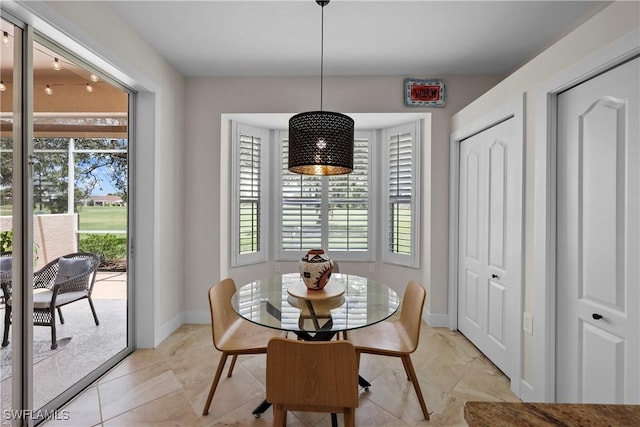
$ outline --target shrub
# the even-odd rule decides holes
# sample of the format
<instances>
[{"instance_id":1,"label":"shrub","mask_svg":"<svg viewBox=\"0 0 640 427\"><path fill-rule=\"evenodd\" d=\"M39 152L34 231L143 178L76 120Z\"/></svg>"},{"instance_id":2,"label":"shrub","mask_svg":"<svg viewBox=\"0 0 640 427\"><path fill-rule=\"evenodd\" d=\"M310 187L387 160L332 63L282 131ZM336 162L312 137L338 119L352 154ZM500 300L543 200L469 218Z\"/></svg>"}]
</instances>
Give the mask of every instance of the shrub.
<instances>
[{"instance_id":1,"label":"shrub","mask_svg":"<svg viewBox=\"0 0 640 427\"><path fill-rule=\"evenodd\" d=\"M9 230L8 231L4 231L0 232L0 254L11 253L12 251L12 232L13 231Z\"/></svg>"},{"instance_id":2,"label":"shrub","mask_svg":"<svg viewBox=\"0 0 640 427\"><path fill-rule=\"evenodd\" d=\"M113 234L91 234L80 239L79 246L81 251L93 253L99 255L101 260L101 266L111 266L126 258L127 252L126 238L117 236Z\"/></svg>"}]
</instances>

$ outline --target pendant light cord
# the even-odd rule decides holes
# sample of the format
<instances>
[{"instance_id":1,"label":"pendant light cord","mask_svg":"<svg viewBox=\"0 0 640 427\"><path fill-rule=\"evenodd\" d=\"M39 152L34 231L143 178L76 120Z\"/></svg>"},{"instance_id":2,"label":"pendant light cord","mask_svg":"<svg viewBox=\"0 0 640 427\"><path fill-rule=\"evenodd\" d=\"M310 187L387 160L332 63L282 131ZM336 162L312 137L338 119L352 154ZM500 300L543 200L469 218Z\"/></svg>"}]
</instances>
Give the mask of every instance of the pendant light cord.
<instances>
[{"instance_id":1,"label":"pendant light cord","mask_svg":"<svg viewBox=\"0 0 640 427\"><path fill-rule=\"evenodd\" d=\"M320 111L324 110L323 109L323 65L324 37L324 9L325 3L321 3L321 7L322 11L321 16L321 67L320 74L321 78L320 87L321 91L320 98Z\"/></svg>"}]
</instances>

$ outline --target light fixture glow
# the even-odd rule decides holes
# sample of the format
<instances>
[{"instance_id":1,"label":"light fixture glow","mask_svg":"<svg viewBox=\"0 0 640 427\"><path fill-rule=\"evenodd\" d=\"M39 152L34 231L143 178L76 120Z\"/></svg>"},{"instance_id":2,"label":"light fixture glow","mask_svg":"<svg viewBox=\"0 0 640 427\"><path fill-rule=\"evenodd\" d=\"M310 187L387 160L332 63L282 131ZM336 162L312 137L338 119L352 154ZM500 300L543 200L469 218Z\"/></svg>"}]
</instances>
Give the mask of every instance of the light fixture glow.
<instances>
[{"instance_id":1,"label":"light fixture glow","mask_svg":"<svg viewBox=\"0 0 640 427\"><path fill-rule=\"evenodd\" d=\"M49 86L51 85L46 85L46 86L44 90L47 95L52 95L53 93L53 89Z\"/></svg>"},{"instance_id":2,"label":"light fixture glow","mask_svg":"<svg viewBox=\"0 0 640 427\"><path fill-rule=\"evenodd\" d=\"M87 83L85 88L87 92L92 93L94 89L89 83Z\"/></svg>"},{"instance_id":3,"label":"light fixture glow","mask_svg":"<svg viewBox=\"0 0 640 427\"><path fill-rule=\"evenodd\" d=\"M7 89L4 83L2 82L4 81L0 81L0 91L4 92Z\"/></svg>"},{"instance_id":4,"label":"light fixture glow","mask_svg":"<svg viewBox=\"0 0 640 427\"><path fill-rule=\"evenodd\" d=\"M2 44L5 45L9 45L9 37L8 32L4 31L2 37Z\"/></svg>"},{"instance_id":5,"label":"light fixture glow","mask_svg":"<svg viewBox=\"0 0 640 427\"><path fill-rule=\"evenodd\" d=\"M97 75L93 74L91 74L89 78L90 78L91 81L95 83L99 81L99 77Z\"/></svg>"},{"instance_id":6,"label":"light fixture glow","mask_svg":"<svg viewBox=\"0 0 640 427\"><path fill-rule=\"evenodd\" d=\"M354 122L352 118L338 112L323 111L323 72L324 8L330 0L315 0L322 9L321 43L320 98L320 111L303 112L295 115L289 119L289 135L288 170L294 173L309 175L338 175L351 173L353 169L354 139Z\"/></svg>"},{"instance_id":7,"label":"light fixture glow","mask_svg":"<svg viewBox=\"0 0 640 427\"><path fill-rule=\"evenodd\" d=\"M57 71L61 70L61 65L58 59L59 58L54 58L54 60L52 64L52 68Z\"/></svg>"}]
</instances>

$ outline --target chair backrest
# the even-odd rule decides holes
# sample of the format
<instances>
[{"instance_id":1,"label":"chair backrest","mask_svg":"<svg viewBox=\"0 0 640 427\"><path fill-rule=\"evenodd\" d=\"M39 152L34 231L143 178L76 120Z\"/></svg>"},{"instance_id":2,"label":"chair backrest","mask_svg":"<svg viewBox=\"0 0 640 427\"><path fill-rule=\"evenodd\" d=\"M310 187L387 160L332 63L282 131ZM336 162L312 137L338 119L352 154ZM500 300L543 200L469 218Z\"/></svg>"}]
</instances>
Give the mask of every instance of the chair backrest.
<instances>
[{"instance_id":1,"label":"chair backrest","mask_svg":"<svg viewBox=\"0 0 640 427\"><path fill-rule=\"evenodd\" d=\"M267 347L266 378L267 402L292 406L309 407L303 410L317 412L330 412L322 408L357 408L359 403L358 388L358 365L354 346L348 341L304 341L275 337L270 340Z\"/></svg>"},{"instance_id":2,"label":"chair backrest","mask_svg":"<svg viewBox=\"0 0 640 427\"><path fill-rule=\"evenodd\" d=\"M404 293L402 303L399 322L400 321L413 345L411 352L415 351L418 345L422 320L422 314L427 291L415 281L409 281Z\"/></svg>"},{"instance_id":3,"label":"chair backrest","mask_svg":"<svg viewBox=\"0 0 640 427\"><path fill-rule=\"evenodd\" d=\"M59 292L87 291L90 296L95 282L96 272L100 264L100 257L96 254L85 252L78 252L67 254L56 259L45 266L49 270L47 276L53 276L53 284L64 282L66 287ZM48 287L51 287L51 282Z\"/></svg>"},{"instance_id":4,"label":"chair backrest","mask_svg":"<svg viewBox=\"0 0 640 427\"><path fill-rule=\"evenodd\" d=\"M234 322L238 321L239 317L235 312L231 304L232 297L236 291L236 285L232 278L226 278L210 288L209 293L209 298L212 328L212 333L214 346L219 350L218 345L221 341L224 335L232 326Z\"/></svg>"}]
</instances>

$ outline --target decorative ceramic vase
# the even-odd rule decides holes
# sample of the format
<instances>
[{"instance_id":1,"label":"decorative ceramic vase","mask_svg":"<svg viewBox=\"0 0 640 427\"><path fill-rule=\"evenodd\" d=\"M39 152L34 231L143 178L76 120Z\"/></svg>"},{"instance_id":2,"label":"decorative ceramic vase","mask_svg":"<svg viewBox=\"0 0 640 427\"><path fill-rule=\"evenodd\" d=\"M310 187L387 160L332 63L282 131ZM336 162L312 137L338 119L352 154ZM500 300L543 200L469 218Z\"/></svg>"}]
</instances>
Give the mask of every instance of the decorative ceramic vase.
<instances>
[{"instance_id":1,"label":"decorative ceramic vase","mask_svg":"<svg viewBox=\"0 0 640 427\"><path fill-rule=\"evenodd\" d=\"M315 290L323 289L330 279L334 263L325 253L323 249L313 249L308 251L306 255L299 261L299 268L300 274L304 282L308 289Z\"/></svg>"}]
</instances>

